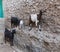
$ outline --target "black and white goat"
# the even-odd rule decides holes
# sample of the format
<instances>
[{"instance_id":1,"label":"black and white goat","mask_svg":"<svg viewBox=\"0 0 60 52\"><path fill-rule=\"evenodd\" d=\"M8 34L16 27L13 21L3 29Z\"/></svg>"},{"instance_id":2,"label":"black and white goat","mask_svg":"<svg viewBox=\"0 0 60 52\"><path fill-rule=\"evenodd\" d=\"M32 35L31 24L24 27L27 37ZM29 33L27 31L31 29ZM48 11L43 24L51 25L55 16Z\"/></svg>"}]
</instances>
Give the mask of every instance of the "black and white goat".
<instances>
[{"instance_id":1,"label":"black and white goat","mask_svg":"<svg viewBox=\"0 0 60 52\"><path fill-rule=\"evenodd\" d=\"M24 26L24 21L23 20L16 17L11 17L11 26L17 27L18 26L20 27L18 28L23 28Z\"/></svg>"},{"instance_id":2,"label":"black and white goat","mask_svg":"<svg viewBox=\"0 0 60 52\"><path fill-rule=\"evenodd\" d=\"M5 33L4 38L6 44L7 39L9 41L11 46L13 46L14 35L16 32L16 30L14 29L11 31L6 28L5 29L4 35Z\"/></svg>"},{"instance_id":3,"label":"black and white goat","mask_svg":"<svg viewBox=\"0 0 60 52\"><path fill-rule=\"evenodd\" d=\"M31 14L29 20L29 26L36 25L34 26L38 26L39 23L39 29L41 32L40 24L42 19L42 15L44 11L40 10L39 14ZM29 29L31 29L30 27Z\"/></svg>"}]
</instances>

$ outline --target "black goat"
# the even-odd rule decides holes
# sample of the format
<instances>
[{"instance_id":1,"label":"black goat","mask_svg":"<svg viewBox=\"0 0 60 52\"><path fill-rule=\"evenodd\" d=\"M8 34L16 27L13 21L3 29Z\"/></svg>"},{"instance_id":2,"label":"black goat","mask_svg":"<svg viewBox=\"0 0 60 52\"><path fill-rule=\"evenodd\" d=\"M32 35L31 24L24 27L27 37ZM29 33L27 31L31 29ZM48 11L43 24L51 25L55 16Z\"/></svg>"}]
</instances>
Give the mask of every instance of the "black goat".
<instances>
[{"instance_id":1,"label":"black goat","mask_svg":"<svg viewBox=\"0 0 60 52\"><path fill-rule=\"evenodd\" d=\"M14 30L11 31L13 32L9 31L6 27L5 29L5 33L4 31L5 37L4 35L5 40L5 44L7 40L9 41L11 46L13 46L13 43L14 35L16 32L15 28Z\"/></svg>"},{"instance_id":2,"label":"black goat","mask_svg":"<svg viewBox=\"0 0 60 52\"><path fill-rule=\"evenodd\" d=\"M11 17L11 27L14 25L16 27L19 25L20 21L17 17Z\"/></svg>"}]
</instances>

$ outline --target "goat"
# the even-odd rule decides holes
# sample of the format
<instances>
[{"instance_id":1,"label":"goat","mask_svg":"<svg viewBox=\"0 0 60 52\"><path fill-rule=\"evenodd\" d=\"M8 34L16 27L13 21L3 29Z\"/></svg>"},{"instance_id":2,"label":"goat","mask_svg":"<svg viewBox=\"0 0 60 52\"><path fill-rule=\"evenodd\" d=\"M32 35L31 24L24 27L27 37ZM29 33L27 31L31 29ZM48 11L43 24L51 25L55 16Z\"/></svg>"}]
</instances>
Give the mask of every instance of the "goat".
<instances>
[{"instance_id":1,"label":"goat","mask_svg":"<svg viewBox=\"0 0 60 52\"><path fill-rule=\"evenodd\" d=\"M11 28L13 26L17 27L19 25L20 21L17 17L11 17Z\"/></svg>"},{"instance_id":2,"label":"goat","mask_svg":"<svg viewBox=\"0 0 60 52\"><path fill-rule=\"evenodd\" d=\"M19 26L19 28L23 28L24 26L24 21L21 19L16 18L18 17L11 17L11 26L15 27Z\"/></svg>"},{"instance_id":3,"label":"goat","mask_svg":"<svg viewBox=\"0 0 60 52\"><path fill-rule=\"evenodd\" d=\"M10 31L6 28L5 29L4 35L5 33L4 38L6 44L7 39L9 41L11 46L13 46L13 43L14 35L16 32L15 28L14 30L13 28L12 32Z\"/></svg>"},{"instance_id":4,"label":"goat","mask_svg":"<svg viewBox=\"0 0 60 52\"><path fill-rule=\"evenodd\" d=\"M39 13L40 14L31 14L29 20L29 26L33 25L35 22L35 24L37 27L39 23L40 24L42 19L42 13L43 13L41 9ZM41 30L40 27L40 25L39 26L39 30ZM30 28L29 27L29 29L30 29Z\"/></svg>"}]
</instances>

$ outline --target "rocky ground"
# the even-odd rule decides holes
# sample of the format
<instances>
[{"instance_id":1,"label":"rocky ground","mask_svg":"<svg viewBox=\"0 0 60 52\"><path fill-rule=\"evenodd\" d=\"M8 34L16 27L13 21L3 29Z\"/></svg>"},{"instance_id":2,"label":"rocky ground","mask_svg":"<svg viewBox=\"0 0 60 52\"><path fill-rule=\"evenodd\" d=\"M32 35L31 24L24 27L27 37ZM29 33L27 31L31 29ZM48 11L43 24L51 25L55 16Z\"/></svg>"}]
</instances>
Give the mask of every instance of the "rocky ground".
<instances>
[{"instance_id":1,"label":"rocky ground","mask_svg":"<svg viewBox=\"0 0 60 52\"><path fill-rule=\"evenodd\" d=\"M23 52L17 48L18 47L12 46L12 47L8 44L0 44L0 52Z\"/></svg>"},{"instance_id":2,"label":"rocky ground","mask_svg":"<svg viewBox=\"0 0 60 52\"><path fill-rule=\"evenodd\" d=\"M23 50L23 52L60 52L60 38L59 40L60 35L58 33L58 35L54 33L50 33L46 31L45 31L41 28L43 30L39 31L38 28L33 28L31 29L33 30L29 31L28 27L28 26L24 28L26 29L22 29L18 30L17 28L17 33L15 34L14 43L19 49Z\"/></svg>"},{"instance_id":3,"label":"rocky ground","mask_svg":"<svg viewBox=\"0 0 60 52\"><path fill-rule=\"evenodd\" d=\"M17 34L15 34L14 42L14 46L11 47L8 42L6 45L5 43L1 44L0 45L0 52L9 52L7 51L12 52L60 52L60 35L53 34L46 32L48 31L42 31L44 30L40 31L36 28L34 28L30 31L29 32L28 27L25 28L27 29L22 30L24 29L18 30L17 29Z\"/></svg>"},{"instance_id":4,"label":"rocky ground","mask_svg":"<svg viewBox=\"0 0 60 52\"><path fill-rule=\"evenodd\" d=\"M20 49L24 51L22 52L60 52L60 0L4 0L3 3L4 8L4 12L5 18L8 20L4 20L6 21L5 26L5 27L10 28L11 28L11 24L9 20L7 19L9 18L10 20L11 16L19 17L17 18L22 19L23 19L25 23L25 25L28 25L29 21L29 18L30 14L34 13L38 14L39 12L39 10L47 10L45 11L47 12L43 13L42 18L43 19L41 24L42 26L41 27L42 31L40 31L36 28L34 28L30 31L28 30L28 26L25 27L25 29L22 29L18 30L18 28L14 38L14 42L15 46L16 46ZM2 36L0 35L0 37L4 37Z\"/></svg>"},{"instance_id":5,"label":"rocky ground","mask_svg":"<svg viewBox=\"0 0 60 52\"><path fill-rule=\"evenodd\" d=\"M39 28L33 27L32 30L29 31L29 27L27 26L24 27L26 28L18 29L19 28L16 29L17 31L14 38L14 45L12 48L9 44L5 44L3 40L3 44L1 43L0 44L0 51L3 52L9 52L7 51L14 52L60 52L60 35L59 34L57 35L58 34L48 32L43 30L43 29L42 27L40 32L38 29ZM1 41L2 42L4 36L2 36L2 34L0 34L1 39L0 43ZM2 27L2 30L0 30L1 32L2 33L4 32L2 31L3 29Z\"/></svg>"}]
</instances>

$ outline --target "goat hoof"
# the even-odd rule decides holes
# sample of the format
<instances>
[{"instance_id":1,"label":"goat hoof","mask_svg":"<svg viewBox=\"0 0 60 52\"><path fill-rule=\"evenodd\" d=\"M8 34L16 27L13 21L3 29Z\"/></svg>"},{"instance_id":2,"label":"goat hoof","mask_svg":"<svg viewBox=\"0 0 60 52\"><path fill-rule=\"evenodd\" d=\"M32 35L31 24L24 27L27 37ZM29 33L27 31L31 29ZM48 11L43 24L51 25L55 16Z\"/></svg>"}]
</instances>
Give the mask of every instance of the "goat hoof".
<instances>
[{"instance_id":1,"label":"goat hoof","mask_svg":"<svg viewBox=\"0 0 60 52\"><path fill-rule=\"evenodd\" d=\"M41 31L41 29L38 30Z\"/></svg>"},{"instance_id":2,"label":"goat hoof","mask_svg":"<svg viewBox=\"0 0 60 52\"><path fill-rule=\"evenodd\" d=\"M0 44L3 45L3 43Z\"/></svg>"},{"instance_id":3,"label":"goat hoof","mask_svg":"<svg viewBox=\"0 0 60 52\"><path fill-rule=\"evenodd\" d=\"M6 45L6 40L5 43Z\"/></svg>"},{"instance_id":4,"label":"goat hoof","mask_svg":"<svg viewBox=\"0 0 60 52\"><path fill-rule=\"evenodd\" d=\"M33 28L29 27L29 31Z\"/></svg>"},{"instance_id":5,"label":"goat hoof","mask_svg":"<svg viewBox=\"0 0 60 52\"><path fill-rule=\"evenodd\" d=\"M12 44L10 44L10 46L15 46Z\"/></svg>"},{"instance_id":6,"label":"goat hoof","mask_svg":"<svg viewBox=\"0 0 60 52\"><path fill-rule=\"evenodd\" d=\"M14 46L13 42L12 44L11 42L10 46Z\"/></svg>"},{"instance_id":7,"label":"goat hoof","mask_svg":"<svg viewBox=\"0 0 60 52\"><path fill-rule=\"evenodd\" d=\"M29 31L31 30L30 28Z\"/></svg>"},{"instance_id":8,"label":"goat hoof","mask_svg":"<svg viewBox=\"0 0 60 52\"><path fill-rule=\"evenodd\" d=\"M29 29L30 32L31 29L33 28Z\"/></svg>"}]
</instances>

